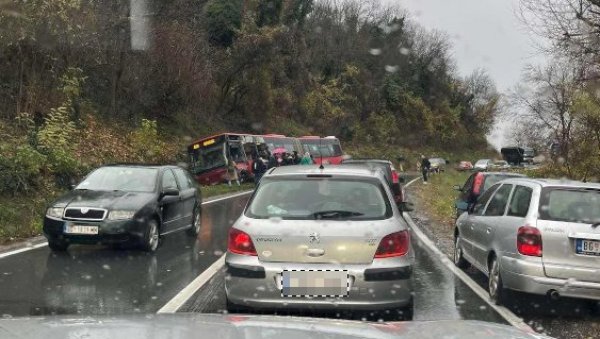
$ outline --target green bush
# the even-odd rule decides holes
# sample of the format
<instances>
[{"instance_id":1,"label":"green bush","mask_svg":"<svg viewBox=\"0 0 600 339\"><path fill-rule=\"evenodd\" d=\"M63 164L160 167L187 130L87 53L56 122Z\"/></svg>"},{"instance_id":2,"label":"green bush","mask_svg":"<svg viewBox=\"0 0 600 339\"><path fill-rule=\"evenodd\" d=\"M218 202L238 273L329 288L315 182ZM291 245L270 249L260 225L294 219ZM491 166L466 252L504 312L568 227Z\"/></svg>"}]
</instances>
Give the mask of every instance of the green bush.
<instances>
[{"instance_id":1,"label":"green bush","mask_svg":"<svg viewBox=\"0 0 600 339\"><path fill-rule=\"evenodd\" d=\"M19 145L0 145L0 192L14 195L20 192L24 192L29 191L35 188L39 185L42 172L46 165L47 157L36 150L28 144L23 144Z\"/></svg>"}]
</instances>

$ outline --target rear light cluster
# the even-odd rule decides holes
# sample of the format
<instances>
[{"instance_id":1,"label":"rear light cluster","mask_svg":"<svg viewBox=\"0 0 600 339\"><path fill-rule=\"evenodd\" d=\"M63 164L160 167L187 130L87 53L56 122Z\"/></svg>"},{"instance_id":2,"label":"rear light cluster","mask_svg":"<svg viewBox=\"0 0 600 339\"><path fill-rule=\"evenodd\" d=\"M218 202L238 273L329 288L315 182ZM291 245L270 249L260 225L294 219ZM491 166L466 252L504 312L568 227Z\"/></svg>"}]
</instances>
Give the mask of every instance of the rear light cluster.
<instances>
[{"instance_id":1,"label":"rear light cluster","mask_svg":"<svg viewBox=\"0 0 600 339\"><path fill-rule=\"evenodd\" d=\"M378 247L374 257L377 258L386 258L393 257L402 256L408 253L410 245L410 236L407 230L399 232L393 233L386 236L382 239Z\"/></svg>"},{"instance_id":2,"label":"rear light cluster","mask_svg":"<svg viewBox=\"0 0 600 339\"><path fill-rule=\"evenodd\" d=\"M481 193L482 185L483 187L484 175L481 173L477 173L474 179L473 192L475 195L479 195Z\"/></svg>"},{"instance_id":3,"label":"rear light cluster","mask_svg":"<svg viewBox=\"0 0 600 339\"><path fill-rule=\"evenodd\" d=\"M399 178L398 174L394 168L392 171L392 177L393 183L399 183Z\"/></svg>"},{"instance_id":4,"label":"rear light cluster","mask_svg":"<svg viewBox=\"0 0 600 339\"><path fill-rule=\"evenodd\" d=\"M257 253L251 238L247 233L237 229L231 228L229 232L228 243L228 251L232 253L253 256L257 256Z\"/></svg>"},{"instance_id":5,"label":"rear light cluster","mask_svg":"<svg viewBox=\"0 0 600 339\"><path fill-rule=\"evenodd\" d=\"M542 237L540 232L537 228L529 226L523 226L518 229L517 242L517 249L520 254L528 256L532 256L541 257L543 252L542 243Z\"/></svg>"}]
</instances>

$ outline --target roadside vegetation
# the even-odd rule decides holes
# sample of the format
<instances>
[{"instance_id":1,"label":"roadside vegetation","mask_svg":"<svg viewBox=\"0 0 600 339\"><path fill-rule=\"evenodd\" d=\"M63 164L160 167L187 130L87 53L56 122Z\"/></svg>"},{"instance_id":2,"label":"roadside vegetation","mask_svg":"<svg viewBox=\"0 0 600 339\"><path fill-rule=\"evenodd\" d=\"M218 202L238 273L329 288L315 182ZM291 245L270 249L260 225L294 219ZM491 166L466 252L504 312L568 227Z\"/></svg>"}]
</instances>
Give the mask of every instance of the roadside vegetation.
<instances>
[{"instance_id":1,"label":"roadside vegetation","mask_svg":"<svg viewBox=\"0 0 600 339\"><path fill-rule=\"evenodd\" d=\"M39 234L45 205L93 168L105 163L185 163L187 145L193 140L214 132L235 131L297 135L338 135L347 153L365 156L405 157L410 168L414 168L419 153L442 155L461 149L488 152L485 138L498 112L500 96L489 76L481 69L464 78L456 74L449 41L443 34L429 32L410 21L400 7L386 7L380 1L278 0L194 0L148 1L147 13L131 13L128 1L48 0L18 0L0 4L0 235L0 241ZM132 31L129 23L147 16L152 22L147 32Z\"/></svg>"}]
</instances>

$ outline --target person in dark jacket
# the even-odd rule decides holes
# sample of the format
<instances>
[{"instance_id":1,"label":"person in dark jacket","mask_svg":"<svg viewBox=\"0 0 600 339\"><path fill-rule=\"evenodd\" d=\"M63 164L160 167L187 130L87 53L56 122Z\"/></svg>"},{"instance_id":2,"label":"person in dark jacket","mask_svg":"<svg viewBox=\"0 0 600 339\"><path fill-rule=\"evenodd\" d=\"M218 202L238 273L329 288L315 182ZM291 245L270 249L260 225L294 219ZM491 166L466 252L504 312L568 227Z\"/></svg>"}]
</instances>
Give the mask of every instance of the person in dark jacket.
<instances>
[{"instance_id":1,"label":"person in dark jacket","mask_svg":"<svg viewBox=\"0 0 600 339\"><path fill-rule=\"evenodd\" d=\"M264 160L262 159L261 155L257 155L253 163L252 168L253 169L255 185L258 185L262 177L267 170L267 167Z\"/></svg>"},{"instance_id":2,"label":"person in dark jacket","mask_svg":"<svg viewBox=\"0 0 600 339\"><path fill-rule=\"evenodd\" d=\"M269 151L267 155L268 157L268 169L275 168L273 167L278 167L277 165L277 161L275 157Z\"/></svg>"},{"instance_id":3,"label":"person in dark jacket","mask_svg":"<svg viewBox=\"0 0 600 339\"><path fill-rule=\"evenodd\" d=\"M423 155L421 155L421 170L424 184L427 184L428 182L428 172L430 171L431 165L430 161Z\"/></svg>"}]
</instances>

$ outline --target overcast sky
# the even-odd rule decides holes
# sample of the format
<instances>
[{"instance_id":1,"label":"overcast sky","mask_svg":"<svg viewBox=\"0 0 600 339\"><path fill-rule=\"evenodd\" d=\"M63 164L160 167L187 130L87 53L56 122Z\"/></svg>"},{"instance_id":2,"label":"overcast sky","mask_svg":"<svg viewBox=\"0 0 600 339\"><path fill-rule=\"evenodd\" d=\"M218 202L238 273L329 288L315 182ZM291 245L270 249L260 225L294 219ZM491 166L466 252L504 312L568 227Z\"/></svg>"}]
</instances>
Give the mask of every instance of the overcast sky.
<instances>
[{"instance_id":1,"label":"overcast sky","mask_svg":"<svg viewBox=\"0 0 600 339\"><path fill-rule=\"evenodd\" d=\"M398 4L408 11L411 19L427 29L435 29L447 33L454 47L454 58L457 64L457 69L461 75L467 75L477 68L485 68L493 79L501 92L508 93L520 80L522 71L527 64L543 63L543 56L539 54L535 46L540 43L529 34L523 24L515 14L518 9L519 0L386 0L392 4ZM509 141L503 139L510 125L508 122L500 122L498 127L489 138L491 143L498 148Z\"/></svg>"}]
</instances>

